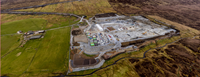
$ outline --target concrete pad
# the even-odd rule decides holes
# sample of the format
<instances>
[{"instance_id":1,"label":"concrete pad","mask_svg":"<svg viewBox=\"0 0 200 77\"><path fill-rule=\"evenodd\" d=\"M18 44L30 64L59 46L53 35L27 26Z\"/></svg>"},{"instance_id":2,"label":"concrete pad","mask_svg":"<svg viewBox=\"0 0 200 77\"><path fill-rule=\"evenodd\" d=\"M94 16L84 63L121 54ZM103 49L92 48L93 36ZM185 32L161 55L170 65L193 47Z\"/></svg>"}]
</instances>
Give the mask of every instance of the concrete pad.
<instances>
[{"instance_id":1,"label":"concrete pad","mask_svg":"<svg viewBox=\"0 0 200 77\"><path fill-rule=\"evenodd\" d=\"M88 43L88 39L87 39L86 35L76 35L78 36L74 36L74 41L77 42L83 42Z\"/></svg>"}]
</instances>

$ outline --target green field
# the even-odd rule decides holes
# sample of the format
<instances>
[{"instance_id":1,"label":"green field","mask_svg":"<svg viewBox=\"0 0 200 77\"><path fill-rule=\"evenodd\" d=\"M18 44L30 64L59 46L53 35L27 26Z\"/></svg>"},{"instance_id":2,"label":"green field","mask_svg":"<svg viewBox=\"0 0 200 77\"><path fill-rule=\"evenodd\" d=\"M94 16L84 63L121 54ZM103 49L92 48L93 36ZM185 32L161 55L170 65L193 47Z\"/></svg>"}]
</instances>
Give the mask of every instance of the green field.
<instances>
[{"instance_id":1,"label":"green field","mask_svg":"<svg viewBox=\"0 0 200 77\"><path fill-rule=\"evenodd\" d=\"M11 36L13 35L10 35L6 36L1 36L1 56L5 55L8 51L11 51L17 47L18 47L18 46L20 43L20 35L15 35Z\"/></svg>"},{"instance_id":2,"label":"green field","mask_svg":"<svg viewBox=\"0 0 200 77\"><path fill-rule=\"evenodd\" d=\"M47 25L45 23L47 22L43 19L26 19L24 20L20 20L11 22L5 23L1 25L1 30L2 28L1 33L2 35L6 34L10 34L15 33L20 30L26 32L30 30L38 30L42 29Z\"/></svg>"},{"instance_id":3,"label":"green field","mask_svg":"<svg viewBox=\"0 0 200 77\"><path fill-rule=\"evenodd\" d=\"M68 26L76 23L79 21L73 21L77 18L73 17L66 17L55 15L18 15L6 14L2 14L1 32L1 56L5 56L1 58L1 76L4 75L14 77L23 76L21 77L38 76L47 76L46 73L49 76L54 74L51 73L63 73L67 71L68 69L68 56L70 35L70 31L71 27L67 27L53 30L47 31L44 37L44 38L34 40L30 40L23 46L25 47L19 47L20 44L22 40L22 35L16 34L17 31L20 30L24 32L44 29L45 30L52 29L54 28ZM13 34L14 35L9 35L9 34Z\"/></svg>"},{"instance_id":4,"label":"green field","mask_svg":"<svg viewBox=\"0 0 200 77\"><path fill-rule=\"evenodd\" d=\"M24 75L33 75L32 73L39 73L37 72L43 70L48 70L52 72L59 72L63 73L63 71L66 71L68 67L66 67L68 64L68 60L69 42L70 37L69 31L70 33L70 27L66 27L68 28L64 28L56 30L47 31L44 38L41 39L31 40L26 43L24 47L21 47L16 49L12 52L8 54L8 55L1 59L1 67L2 75L6 75L7 74L10 76L20 76L22 74L22 77ZM23 74L24 71L31 72L31 73L25 73ZM17 54L22 53L19 55Z\"/></svg>"}]
</instances>

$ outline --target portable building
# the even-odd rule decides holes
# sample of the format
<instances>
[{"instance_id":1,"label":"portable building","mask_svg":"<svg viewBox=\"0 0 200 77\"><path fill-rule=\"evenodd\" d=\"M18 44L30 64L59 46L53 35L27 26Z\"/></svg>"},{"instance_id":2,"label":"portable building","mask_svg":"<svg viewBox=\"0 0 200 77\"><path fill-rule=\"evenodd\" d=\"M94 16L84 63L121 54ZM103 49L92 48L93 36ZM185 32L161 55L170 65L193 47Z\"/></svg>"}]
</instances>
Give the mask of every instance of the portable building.
<instances>
[{"instance_id":1,"label":"portable building","mask_svg":"<svg viewBox=\"0 0 200 77\"><path fill-rule=\"evenodd\" d=\"M101 31L103 31L103 28L98 24L96 24L96 27Z\"/></svg>"},{"instance_id":2,"label":"portable building","mask_svg":"<svg viewBox=\"0 0 200 77\"><path fill-rule=\"evenodd\" d=\"M92 38L95 40L96 40L96 38Z\"/></svg>"},{"instance_id":3,"label":"portable building","mask_svg":"<svg viewBox=\"0 0 200 77\"><path fill-rule=\"evenodd\" d=\"M37 39L42 37L42 35L39 35L35 36L31 36L30 39Z\"/></svg>"},{"instance_id":4,"label":"portable building","mask_svg":"<svg viewBox=\"0 0 200 77\"><path fill-rule=\"evenodd\" d=\"M91 42L91 46L94 46L94 44L95 43Z\"/></svg>"}]
</instances>

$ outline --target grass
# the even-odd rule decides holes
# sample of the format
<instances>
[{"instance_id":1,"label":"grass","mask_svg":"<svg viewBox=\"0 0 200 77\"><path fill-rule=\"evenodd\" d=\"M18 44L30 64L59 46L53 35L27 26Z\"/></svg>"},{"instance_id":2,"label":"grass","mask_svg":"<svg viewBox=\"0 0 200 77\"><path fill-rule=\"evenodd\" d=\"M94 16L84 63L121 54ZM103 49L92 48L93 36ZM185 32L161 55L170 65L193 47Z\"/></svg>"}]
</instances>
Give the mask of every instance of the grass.
<instances>
[{"instance_id":1,"label":"grass","mask_svg":"<svg viewBox=\"0 0 200 77\"><path fill-rule=\"evenodd\" d=\"M0 75L6 75L15 77L20 75L21 74L28 68L29 64L31 61L31 60L36 52L36 50L34 49L38 48L38 44L40 43L40 40L30 40L32 41L28 41L24 47L20 48L18 48L13 51L3 58L1 60L1 72L2 74ZM21 51L21 55L17 56L18 52L19 54Z\"/></svg>"},{"instance_id":2,"label":"grass","mask_svg":"<svg viewBox=\"0 0 200 77\"><path fill-rule=\"evenodd\" d=\"M5 14L1 14L2 19L1 21L1 25L6 24L13 22L26 20L29 19L39 19L43 20L42 19L46 21L44 24L46 26L42 28L47 29L58 27L70 25L75 23L79 21L75 21L76 19L76 17L72 17L68 16L66 17L59 15L21 15ZM31 24L30 22L29 24ZM25 25L27 25L26 23Z\"/></svg>"},{"instance_id":3,"label":"grass","mask_svg":"<svg viewBox=\"0 0 200 77\"><path fill-rule=\"evenodd\" d=\"M66 62L68 62L68 60L64 59L69 55L67 55L69 50L70 28L64 28L62 29L52 31L48 31L45 36L42 42L41 43L40 48L39 48L34 60L33 61L33 62L28 70L29 71L35 70L48 69L65 69L66 71L67 67L65 67Z\"/></svg>"},{"instance_id":4,"label":"grass","mask_svg":"<svg viewBox=\"0 0 200 77\"><path fill-rule=\"evenodd\" d=\"M74 28L79 28L79 26L74 26Z\"/></svg>"},{"instance_id":5,"label":"grass","mask_svg":"<svg viewBox=\"0 0 200 77\"><path fill-rule=\"evenodd\" d=\"M11 51L19 46L20 42L20 35L9 35L7 36L1 36L1 56L5 55L6 53Z\"/></svg>"},{"instance_id":6,"label":"grass","mask_svg":"<svg viewBox=\"0 0 200 77\"><path fill-rule=\"evenodd\" d=\"M68 55L69 45L70 31L71 27L65 27L67 28L62 28L54 30L48 31L47 32L43 39L30 40L22 47L16 48L19 46L21 39L20 40L21 35L9 35L1 36L1 55L3 55L12 50L14 50L13 51L1 59L2 66L1 71L2 69L1 75L5 75L13 77L23 76L21 77L36 76L45 76L50 75L54 76L54 75L50 73L63 73L67 71L68 65ZM4 34L10 34L15 33L19 30L25 31L34 30L44 29L45 30L53 28L61 27L70 25L79 22L77 21L73 21L77 18L73 17L66 17L55 15L18 15L4 14L0 14L2 15L2 19L1 28L2 29L1 33ZM23 74L22 74L25 70L27 72ZM18 54L21 53L18 57L17 53Z\"/></svg>"},{"instance_id":7,"label":"grass","mask_svg":"<svg viewBox=\"0 0 200 77\"><path fill-rule=\"evenodd\" d=\"M43 29L44 26L45 28L45 24L43 24L47 22L43 19L26 19L24 20L15 21L11 22L5 23L1 25L1 30L2 28L1 33L2 35L7 34L11 34L15 33L20 30L26 32L30 30L38 30Z\"/></svg>"},{"instance_id":8,"label":"grass","mask_svg":"<svg viewBox=\"0 0 200 77\"><path fill-rule=\"evenodd\" d=\"M1 67L2 73L2 75L15 76L20 76L23 72L27 70L27 73L24 73L29 76L36 75L40 76L41 71L43 71L47 73L52 73L51 71L58 73L62 73L66 71L68 67L68 57L70 33L70 27L66 27L68 28L63 28L58 30L54 30L48 31L47 32L44 38L40 39L32 40L28 41L23 47L18 48L3 58L1 59L2 65L2 69ZM22 55L16 56L20 51ZM33 58L33 62L32 60ZM30 68L29 66L30 64Z\"/></svg>"},{"instance_id":9,"label":"grass","mask_svg":"<svg viewBox=\"0 0 200 77\"><path fill-rule=\"evenodd\" d=\"M88 57L92 57L97 55L89 55L84 53L82 53Z\"/></svg>"}]
</instances>

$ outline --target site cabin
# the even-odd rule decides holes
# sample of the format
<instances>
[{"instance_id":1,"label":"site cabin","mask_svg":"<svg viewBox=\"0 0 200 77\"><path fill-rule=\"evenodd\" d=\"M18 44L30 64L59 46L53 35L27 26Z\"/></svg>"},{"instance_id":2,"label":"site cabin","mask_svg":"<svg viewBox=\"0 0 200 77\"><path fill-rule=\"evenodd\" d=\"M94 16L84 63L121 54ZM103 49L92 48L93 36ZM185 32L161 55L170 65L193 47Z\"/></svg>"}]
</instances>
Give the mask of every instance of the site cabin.
<instances>
[{"instance_id":1,"label":"site cabin","mask_svg":"<svg viewBox=\"0 0 200 77\"><path fill-rule=\"evenodd\" d=\"M94 46L94 44L95 43L91 42L91 46Z\"/></svg>"},{"instance_id":2,"label":"site cabin","mask_svg":"<svg viewBox=\"0 0 200 77\"><path fill-rule=\"evenodd\" d=\"M27 34L29 35L34 34L34 31L28 31Z\"/></svg>"}]
</instances>

